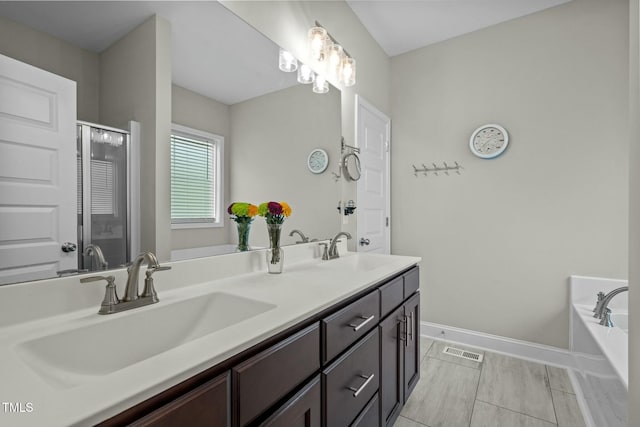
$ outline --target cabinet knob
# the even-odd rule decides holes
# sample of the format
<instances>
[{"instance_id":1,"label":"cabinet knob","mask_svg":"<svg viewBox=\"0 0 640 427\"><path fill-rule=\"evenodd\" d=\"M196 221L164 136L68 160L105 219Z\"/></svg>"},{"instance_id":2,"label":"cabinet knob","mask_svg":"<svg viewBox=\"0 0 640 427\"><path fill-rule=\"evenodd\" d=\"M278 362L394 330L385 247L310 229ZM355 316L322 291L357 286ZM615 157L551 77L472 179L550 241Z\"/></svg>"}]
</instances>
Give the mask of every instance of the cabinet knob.
<instances>
[{"instance_id":1,"label":"cabinet knob","mask_svg":"<svg viewBox=\"0 0 640 427\"><path fill-rule=\"evenodd\" d=\"M367 247L370 243L370 239L362 238L361 238L359 242L360 246L364 246L367 245Z\"/></svg>"}]
</instances>

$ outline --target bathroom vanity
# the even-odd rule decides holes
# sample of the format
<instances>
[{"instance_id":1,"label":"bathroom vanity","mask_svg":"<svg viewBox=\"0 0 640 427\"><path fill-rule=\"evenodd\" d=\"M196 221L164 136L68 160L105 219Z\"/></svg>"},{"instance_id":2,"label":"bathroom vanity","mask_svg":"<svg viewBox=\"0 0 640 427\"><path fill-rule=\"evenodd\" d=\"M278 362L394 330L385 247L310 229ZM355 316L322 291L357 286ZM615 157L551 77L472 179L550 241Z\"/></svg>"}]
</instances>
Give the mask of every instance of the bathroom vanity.
<instances>
[{"instance_id":1,"label":"bathroom vanity","mask_svg":"<svg viewBox=\"0 0 640 427\"><path fill-rule=\"evenodd\" d=\"M364 290L231 358L100 424L105 427L122 425L151 426L198 425L243 427L250 425L277 426L363 426L392 425L419 377L419 272L416 266L407 271Z\"/></svg>"},{"instance_id":2,"label":"bathroom vanity","mask_svg":"<svg viewBox=\"0 0 640 427\"><path fill-rule=\"evenodd\" d=\"M35 410L28 414L0 414L0 422L12 425L126 425L152 426L177 425L246 426L392 426L419 377L419 258L347 252L345 243L339 243L340 258L322 262L318 246L314 243L287 247L287 264L282 275L267 275L263 250L170 263L171 269L155 279L160 303L102 317L96 314L104 291L104 284L79 284L79 278L64 278L0 288L0 324L0 376L7 380L0 384L0 393L9 400L31 403ZM16 306L26 302L37 291L48 304L32 302L35 311L13 310L7 302L10 296ZM119 290L127 277L125 270L114 270Z\"/></svg>"}]
</instances>

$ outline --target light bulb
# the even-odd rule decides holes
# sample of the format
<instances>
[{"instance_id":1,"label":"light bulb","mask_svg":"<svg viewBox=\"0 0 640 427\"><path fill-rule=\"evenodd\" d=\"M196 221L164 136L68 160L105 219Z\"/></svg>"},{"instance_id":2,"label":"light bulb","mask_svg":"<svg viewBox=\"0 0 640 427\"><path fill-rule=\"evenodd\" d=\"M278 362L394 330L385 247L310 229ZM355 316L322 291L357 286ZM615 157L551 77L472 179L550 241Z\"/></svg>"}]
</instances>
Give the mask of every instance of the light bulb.
<instances>
[{"instance_id":1,"label":"light bulb","mask_svg":"<svg viewBox=\"0 0 640 427\"><path fill-rule=\"evenodd\" d=\"M314 72L313 72L309 66L305 64L301 64L299 68L298 67L297 81L300 83L304 84L308 84L313 83L315 76Z\"/></svg>"},{"instance_id":2,"label":"light bulb","mask_svg":"<svg viewBox=\"0 0 640 427\"><path fill-rule=\"evenodd\" d=\"M298 63L296 58L289 52L281 48L280 47L279 58L279 69L285 72L291 72L295 71L298 67Z\"/></svg>"},{"instance_id":3,"label":"light bulb","mask_svg":"<svg viewBox=\"0 0 640 427\"><path fill-rule=\"evenodd\" d=\"M327 49L327 71L328 79L331 79L335 81L339 81L342 66L343 56L344 58L343 48L338 44L333 43Z\"/></svg>"},{"instance_id":4,"label":"light bulb","mask_svg":"<svg viewBox=\"0 0 640 427\"><path fill-rule=\"evenodd\" d=\"M342 66L341 80L345 87L353 86L356 82L356 63L355 59L349 57L345 57L343 61Z\"/></svg>"},{"instance_id":5,"label":"light bulb","mask_svg":"<svg viewBox=\"0 0 640 427\"><path fill-rule=\"evenodd\" d=\"M313 83L313 91L314 93L323 94L329 92L329 85L326 79L323 75L317 74L315 80Z\"/></svg>"},{"instance_id":6,"label":"light bulb","mask_svg":"<svg viewBox=\"0 0 640 427\"><path fill-rule=\"evenodd\" d=\"M308 31L309 52L312 59L321 63L324 59L324 51L327 43L328 37L327 32L324 28L320 27L313 27Z\"/></svg>"}]
</instances>

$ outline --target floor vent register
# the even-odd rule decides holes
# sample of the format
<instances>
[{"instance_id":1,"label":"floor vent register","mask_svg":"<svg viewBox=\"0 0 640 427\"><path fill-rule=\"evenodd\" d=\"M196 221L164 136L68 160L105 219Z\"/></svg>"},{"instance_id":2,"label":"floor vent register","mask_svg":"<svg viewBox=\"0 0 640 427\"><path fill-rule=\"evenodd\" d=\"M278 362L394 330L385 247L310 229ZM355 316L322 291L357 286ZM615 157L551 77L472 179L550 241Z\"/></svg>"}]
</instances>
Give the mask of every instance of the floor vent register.
<instances>
[{"instance_id":1,"label":"floor vent register","mask_svg":"<svg viewBox=\"0 0 640 427\"><path fill-rule=\"evenodd\" d=\"M457 357L477 362L482 362L483 358L482 354L472 352L465 350L459 349L454 347L446 346L443 351L443 353L448 355Z\"/></svg>"}]
</instances>

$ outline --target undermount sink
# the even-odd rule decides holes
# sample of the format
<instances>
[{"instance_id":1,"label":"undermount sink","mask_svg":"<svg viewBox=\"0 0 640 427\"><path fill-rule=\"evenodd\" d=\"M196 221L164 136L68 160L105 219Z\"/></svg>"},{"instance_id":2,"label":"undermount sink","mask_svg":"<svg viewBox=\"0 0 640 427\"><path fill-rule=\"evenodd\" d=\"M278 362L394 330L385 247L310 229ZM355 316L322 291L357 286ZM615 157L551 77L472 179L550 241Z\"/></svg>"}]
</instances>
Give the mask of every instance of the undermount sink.
<instances>
[{"instance_id":1,"label":"undermount sink","mask_svg":"<svg viewBox=\"0 0 640 427\"><path fill-rule=\"evenodd\" d=\"M23 361L46 381L56 388L72 388L98 377L112 373L211 333L225 328L277 307L272 304L219 292L198 297L165 305L152 306L140 311L106 316L97 323L24 342L17 346L16 351Z\"/></svg>"}]
</instances>

